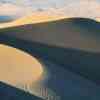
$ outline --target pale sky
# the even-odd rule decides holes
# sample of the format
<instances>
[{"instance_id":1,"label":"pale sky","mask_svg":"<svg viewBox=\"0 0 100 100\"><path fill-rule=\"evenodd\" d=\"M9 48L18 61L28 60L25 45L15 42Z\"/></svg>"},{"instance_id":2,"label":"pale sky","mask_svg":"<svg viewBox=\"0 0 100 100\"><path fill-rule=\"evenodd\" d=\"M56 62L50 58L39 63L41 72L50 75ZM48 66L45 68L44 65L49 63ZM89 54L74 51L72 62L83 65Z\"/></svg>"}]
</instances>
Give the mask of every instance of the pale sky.
<instances>
[{"instance_id":1,"label":"pale sky","mask_svg":"<svg viewBox=\"0 0 100 100\"><path fill-rule=\"evenodd\" d=\"M18 16L25 15L28 13L31 13L35 11L47 11L47 12L59 14L61 16L65 15L71 17L92 17L90 18L100 17L100 11L99 13L100 7L100 0L0 0L0 15Z\"/></svg>"}]
</instances>

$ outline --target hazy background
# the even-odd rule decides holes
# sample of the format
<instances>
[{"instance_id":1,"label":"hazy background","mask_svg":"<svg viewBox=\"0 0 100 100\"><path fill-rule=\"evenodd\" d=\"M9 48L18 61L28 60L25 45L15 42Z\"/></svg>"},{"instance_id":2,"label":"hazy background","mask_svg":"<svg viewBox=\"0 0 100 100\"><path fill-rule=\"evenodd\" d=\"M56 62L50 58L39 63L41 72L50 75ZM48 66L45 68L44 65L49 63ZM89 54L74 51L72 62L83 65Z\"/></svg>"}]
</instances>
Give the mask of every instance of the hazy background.
<instances>
[{"instance_id":1,"label":"hazy background","mask_svg":"<svg viewBox=\"0 0 100 100\"><path fill-rule=\"evenodd\" d=\"M12 16L14 17L18 16L17 17L31 13L35 11L46 11L50 13L55 13L61 16L65 15L71 17L88 17L93 18L97 17L97 19L100 15L99 11L100 7L100 0L0 0L0 15Z\"/></svg>"}]
</instances>

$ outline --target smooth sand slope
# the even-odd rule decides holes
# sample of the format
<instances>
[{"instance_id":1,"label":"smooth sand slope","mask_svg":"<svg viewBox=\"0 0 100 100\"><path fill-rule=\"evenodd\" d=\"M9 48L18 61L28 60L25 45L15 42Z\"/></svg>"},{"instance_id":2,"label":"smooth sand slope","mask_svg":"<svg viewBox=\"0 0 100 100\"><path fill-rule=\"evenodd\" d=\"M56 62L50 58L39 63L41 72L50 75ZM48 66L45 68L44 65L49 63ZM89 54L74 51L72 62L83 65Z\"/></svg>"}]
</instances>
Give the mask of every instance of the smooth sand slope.
<instances>
[{"instance_id":1,"label":"smooth sand slope","mask_svg":"<svg viewBox=\"0 0 100 100\"><path fill-rule=\"evenodd\" d=\"M43 69L44 69L42 65L40 64L38 60L24 52L19 50L15 48L10 47L6 45L0 45L0 81L5 82L9 84L12 84L14 86L18 86L16 85L22 84L27 86L29 84L35 83L39 80L41 79L43 73ZM6 72L6 76L5 74Z\"/></svg>"}]
</instances>

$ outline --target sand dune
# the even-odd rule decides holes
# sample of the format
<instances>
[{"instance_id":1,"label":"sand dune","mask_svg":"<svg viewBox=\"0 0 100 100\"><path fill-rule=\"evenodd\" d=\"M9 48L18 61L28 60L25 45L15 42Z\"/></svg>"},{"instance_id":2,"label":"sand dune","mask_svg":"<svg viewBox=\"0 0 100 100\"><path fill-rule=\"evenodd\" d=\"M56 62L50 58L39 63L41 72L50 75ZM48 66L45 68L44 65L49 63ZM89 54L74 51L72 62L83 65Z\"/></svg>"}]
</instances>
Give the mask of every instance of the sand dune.
<instances>
[{"instance_id":1,"label":"sand dune","mask_svg":"<svg viewBox=\"0 0 100 100\"><path fill-rule=\"evenodd\" d=\"M63 98L66 97L66 92L68 90L68 94L70 89L73 87L73 89L70 91L70 93L72 96L70 98L72 98L73 96L79 99L80 100L80 97L79 96L83 94L86 96L86 98L90 98L90 100L92 99L90 97L93 96L94 98L99 97L100 90L99 90L100 81L100 74L99 74L100 67L100 62L99 59L100 59L100 46L99 46L99 38L100 38L99 32L100 33L100 23L90 19L84 19L84 18L70 18L70 19L65 18L60 20L50 21L50 22L35 23L32 23L28 25L21 25L15 27L0 29L0 42L6 44L19 48L30 53L32 55L43 59L42 63L45 64L45 61L48 60L48 64L47 64L48 67L45 67L48 68L49 73L51 69L51 81L48 81L48 84L45 85L47 85L50 86L52 89L57 88L55 89L59 95L61 90L60 87L61 83L62 83L63 86L64 81L61 79L64 78L65 75L69 78L63 80L68 80L68 81L66 81L66 84L69 82L69 80L72 80L71 83L73 83L72 85L70 83L67 85L67 88L70 86L70 89L69 90L64 87L62 87L66 89L62 89L62 92L65 92L61 94ZM81 79L76 77L75 79L73 78L75 75L81 76L82 77L82 80L84 79L88 79L88 82L87 81L87 80L83 82L83 81L80 81ZM60 83L60 84L56 85L57 78L54 78L57 75L58 78L58 83ZM63 70L60 69L64 68L66 71L65 73L61 73ZM60 73L52 72L55 71L59 69L61 72L59 71ZM73 94L76 94L76 90L78 89L78 91L77 91L77 97L74 95ZM70 70L72 73L68 75L68 72ZM58 74L63 77L58 77ZM84 82L86 82L86 86L84 85ZM74 91L72 95L72 92L74 88ZM54 63L54 64L57 64L57 65L52 65ZM53 69L53 68L56 68L56 70ZM98 85L95 84L95 81ZM53 75L52 73L54 73L55 75ZM76 80L78 80L76 84ZM80 94L80 90L82 94ZM93 52L96 52L96 53L93 53ZM72 78L71 78L71 75L72 75ZM89 91L86 93L86 91ZM62 99L62 100L65 100L65 99ZM78 50L76 50L77 48ZM82 49L81 51L80 49ZM86 51L88 51L87 53ZM67 73L67 75L65 73ZM52 81L52 79L54 80ZM91 83L93 83L92 85ZM86 94L84 94L85 92ZM91 87L90 84L91 84ZM73 75L72 74L73 73ZM61 83L60 82L61 81ZM74 83L75 82L75 84ZM76 87L77 86L77 88Z\"/></svg>"},{"instance_id":2,"label":"sand dune","mask_svg":"<svg viewBox=\"0 0 100 100\"><path fill-rule=\"evenodd\" d=\"M40 80L41 75L42 77L43 70L42 66L35 58L30 56L27 54L26 54L23 52L14 48L9 47L5 45L0 45L0 81L7 82L5 83L11 84L15 86L18 84L22 83L23 84L31 84L37 81L38 80ZM6 72L6 76L5 74Z\"/></svg>"}]
</instances>

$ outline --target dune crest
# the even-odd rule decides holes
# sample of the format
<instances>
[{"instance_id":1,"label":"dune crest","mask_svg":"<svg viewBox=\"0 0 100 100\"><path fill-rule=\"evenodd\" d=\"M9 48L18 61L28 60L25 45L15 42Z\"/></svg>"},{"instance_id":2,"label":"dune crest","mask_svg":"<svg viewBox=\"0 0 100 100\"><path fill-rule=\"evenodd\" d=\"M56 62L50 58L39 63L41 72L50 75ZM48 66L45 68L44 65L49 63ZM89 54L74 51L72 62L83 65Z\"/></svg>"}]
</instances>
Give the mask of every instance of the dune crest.
<instances>
[{"instance_id":1,"label":"dune crest","mask_svg":"<svg viewBox=\"0 0 100 100\"><path fill-rule=\"evenodd\" d=\"M28 24L33 24L31 23L35 24L33 23L39 23L51 21L63 19L68 17L66 16L62 16L58 15L54 14L56 15L52 14L54 15L44 12L35 12L35 13L22 17L12 22L1 24L0 23L0 28L4 28L18 26Z\"/></svg>"}]
</instances>

